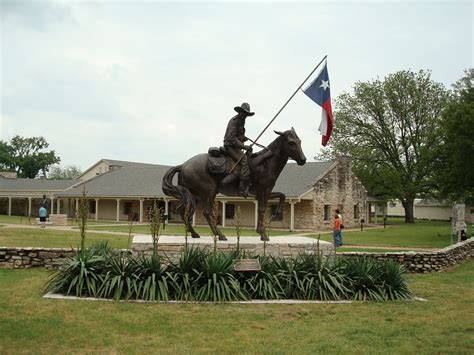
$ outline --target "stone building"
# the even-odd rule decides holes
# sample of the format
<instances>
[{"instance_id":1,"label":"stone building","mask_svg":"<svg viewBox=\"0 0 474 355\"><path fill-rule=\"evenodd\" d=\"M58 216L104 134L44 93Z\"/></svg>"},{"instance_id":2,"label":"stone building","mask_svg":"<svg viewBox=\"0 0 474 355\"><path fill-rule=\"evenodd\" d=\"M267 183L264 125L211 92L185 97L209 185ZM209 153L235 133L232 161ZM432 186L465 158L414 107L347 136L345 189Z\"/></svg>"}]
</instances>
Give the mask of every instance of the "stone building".
<instances>
[{"instance_id":1,"label":"stone building","mask_svg":"<svg viewBox=\"0 0 474 355\"><path fill-rule=\"evenodd\" d=\"M309 162L302 166L289 162L277 181L274 191L284 192L286 199L282 213L271 222L271 228L279 228L291 230L317 230L331 228L335 209L340 209L346 227L354 226L363 218L368 221L369 208L366 190L352 172L350 157L338 157L335 161L325 162ZM175 212L177 201L163 194L161 187L162 178L169 166L102 159L84 172L77 181L61 181L64 186L60 191L47 190L51 201L52 211L74 217L78 201L85 190L90 201L90 218L98 220L107 220L126 221L130 216L138 221L146 221L146 212L154 199L158 200L171 222L179 222L179 217ZM237 208L240 207L242 227L254 227L257 219L257 202L251 198L230 197L219 195L217 199L219 206L219 220L221 226L234 226ZM6 183L6 178L0 178L0 201L14 201L19 194L24 198L28 198L28 185L41 184L41 180L24 179L21 184ZM193 217L194 225L206 224L200 205ZM276 209L277 200L269 202L268 213ZM42 194L46 189L46 179L44 187L36 191Z\"/></svg>"}]
</instances>

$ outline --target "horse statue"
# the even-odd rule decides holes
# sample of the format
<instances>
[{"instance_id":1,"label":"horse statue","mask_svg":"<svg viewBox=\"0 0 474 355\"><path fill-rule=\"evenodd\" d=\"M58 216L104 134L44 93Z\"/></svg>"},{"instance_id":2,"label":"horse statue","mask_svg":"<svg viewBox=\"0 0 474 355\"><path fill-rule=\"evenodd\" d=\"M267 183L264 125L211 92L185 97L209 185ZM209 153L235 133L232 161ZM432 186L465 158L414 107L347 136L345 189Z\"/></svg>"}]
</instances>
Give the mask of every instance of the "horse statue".
<instances>
[{"instance_id":1,"label":"horse statue","mask_svg":"<svg viewBox=\"0 0 474 355\"><path fill-rule=\"evenodd\" d=\"M203 206L203 213L213 233L221 240L228 240L218 228L213 211L213 206L216 195L220 193L229 196L239 196L239 183L238 178L228 178L233 174L238 176L238 163L225 154L225 150L221 147L212 153L196 155L182 164L169 169L163 178L162 189L165 195L177 198L180 202L177 211L181 216L188 230L194 238L200 238L199 234L195 231L192 225L192 219L196 206L196 202L201 202ZM274 216L281 212L286 196L280 192L271 192L277 179L290 158L296 161L299 166L306 164L306 158L301 147L301 141L293 128L284 132L274 131L278 136L268 147L254 154L249 153L249 165L251 172L251 182L249 194L256 197L258 204L258 221L256 231L261 236L261 240L269 240L265 232L264 215L269 199L278 198L279 204ZM173 185L174 174L178 174L177 185ZM212 159L219 161L212 170Z\"/></svg>"}]
</instances>

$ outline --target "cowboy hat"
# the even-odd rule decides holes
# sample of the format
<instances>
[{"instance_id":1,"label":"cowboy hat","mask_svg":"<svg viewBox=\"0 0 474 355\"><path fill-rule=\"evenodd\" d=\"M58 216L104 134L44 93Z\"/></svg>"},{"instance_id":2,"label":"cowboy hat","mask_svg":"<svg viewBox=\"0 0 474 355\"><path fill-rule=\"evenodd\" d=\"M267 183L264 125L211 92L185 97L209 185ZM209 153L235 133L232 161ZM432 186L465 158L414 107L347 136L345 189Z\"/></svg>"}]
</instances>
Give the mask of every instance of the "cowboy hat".
<instances>
[{"instance_id":1,"label":"cowboy hat","mask_svg":"<svg viewBox=\"0 0 474 355\"><path fill-rule=\"evenodd\" d=\"M250 107L249 104L244 102L241 106L238 106L234 107L234 109L236 112L245 114L248 116L252 116L256 113L250 111Z\"/></svg>"}]
</instances>

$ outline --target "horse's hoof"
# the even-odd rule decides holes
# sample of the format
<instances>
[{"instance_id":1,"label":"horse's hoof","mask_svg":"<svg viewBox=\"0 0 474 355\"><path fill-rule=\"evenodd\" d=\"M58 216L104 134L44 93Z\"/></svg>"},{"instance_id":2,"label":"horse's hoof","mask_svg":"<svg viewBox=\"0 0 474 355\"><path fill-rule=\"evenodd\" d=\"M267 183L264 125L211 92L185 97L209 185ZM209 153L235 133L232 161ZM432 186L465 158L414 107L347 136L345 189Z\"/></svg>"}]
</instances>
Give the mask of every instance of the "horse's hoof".
<instances>
[{"instance_id":1,"label":"horse's hoof","mask_svg":"<svg viewBox=\"0 0 474 355\"><path fill-rule=\"evenodd\" d=\"M198 235L192 235L192 238L200 238L200 236Z\"/></svg>"},{"instance_id":2,"label":"horse's hoof","mask_svg":"<svg viewBox=\"0 0 474 355\"><path fill-rule=\"evenodd\" d=\"M227 241L228 239L224 236L219 236L219 241Z\"/></svg>"},{"instance_id":3,"label":"horse's hoof","mask_svg":"<svg viewBox=\"0 0 474 355\"><path fill-rule=\"evenodd\" d=\"M263 241L269 241L269 237L260 236L262 237L260 238L262 242Z\"/></svg>"}]
</instances>

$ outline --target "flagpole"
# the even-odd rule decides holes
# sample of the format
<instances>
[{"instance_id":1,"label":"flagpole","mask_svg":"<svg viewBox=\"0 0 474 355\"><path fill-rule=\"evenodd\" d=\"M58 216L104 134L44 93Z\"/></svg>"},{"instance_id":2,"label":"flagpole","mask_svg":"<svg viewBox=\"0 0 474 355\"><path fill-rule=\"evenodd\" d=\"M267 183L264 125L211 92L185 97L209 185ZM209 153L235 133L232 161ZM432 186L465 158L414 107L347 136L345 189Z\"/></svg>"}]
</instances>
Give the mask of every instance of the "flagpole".
<instances>
[{"instance_id":1,"label":"flagpole","mask_svg":"<svg viewBox=\"0 0 474 355\"><path fill-rule=\"evenodd\" d=\"M253 146L268 128L283 110L296 94L300 89L312 75L327 57L327 55L326 54L323 58L310 73L285 103L275 115L272 119L263 130L257 137L253 142L252 145Z\"/></svg>"},{"instance_id":2,"label":"flagpole","mask_svg":"<svg viewBox=\"0 0 474 355\"><path fill-rule=\"evenodd\" d=\"M315 67L299 86L285 103L275 115L272 119L257 137L252 143L251 146L255 145L258 140L273 122L279 115L296 94L301 88L317 69L323 62L327 58L326 54L322 59ZM232 168L230 172L231 173L244 157L245 153L242 156Z\"/></svg>"}]
</instances>

